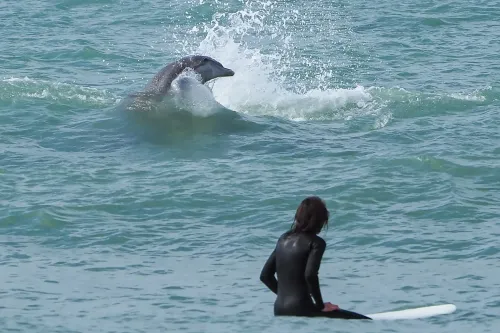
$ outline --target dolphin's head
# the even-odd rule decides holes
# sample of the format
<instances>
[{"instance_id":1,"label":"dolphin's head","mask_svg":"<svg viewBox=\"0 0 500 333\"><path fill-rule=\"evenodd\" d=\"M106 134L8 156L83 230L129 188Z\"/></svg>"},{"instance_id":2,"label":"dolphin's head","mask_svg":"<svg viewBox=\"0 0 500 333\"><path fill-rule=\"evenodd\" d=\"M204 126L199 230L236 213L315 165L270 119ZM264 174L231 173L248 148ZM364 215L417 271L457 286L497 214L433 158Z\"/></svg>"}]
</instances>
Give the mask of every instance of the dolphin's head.
<instances>
[{"instance_id":1,"label":"dolphin's head","mask_svg":"<svg viewBox=\"0 0 500 333\"><path fill-rule=\"evenodd\" d=\"M189 60L186 66L191 68L200 75L202 79L202 84L215 78L232 76L235 74L233 70L226 68L219 62L212 58L205 56L196 55L196 56L189 57Z\"/></svg>"}]
</instances>

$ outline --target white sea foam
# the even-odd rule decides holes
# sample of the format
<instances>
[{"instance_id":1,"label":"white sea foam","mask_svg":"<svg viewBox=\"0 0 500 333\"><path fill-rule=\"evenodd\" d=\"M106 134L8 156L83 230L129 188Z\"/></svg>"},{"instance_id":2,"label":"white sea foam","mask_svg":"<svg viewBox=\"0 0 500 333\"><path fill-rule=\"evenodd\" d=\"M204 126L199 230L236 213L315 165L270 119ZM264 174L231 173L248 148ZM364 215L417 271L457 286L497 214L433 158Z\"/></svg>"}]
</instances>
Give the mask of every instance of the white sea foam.
<instances>
[{"instance_id":1,"label":"white sea foam","mask_svg":"<svg viewBox=\"0 0 500 333\"><path fill-rule=\"evenodd\" d=\"M193 53L209 55L235 71L234 77L217 79L213 85L213 93L216 100L227 108L243 113L281 117L292 120L326 119L347 118L362 114L376 114L379 107L373 103L371 94L363 86L343 87L333 87L331 64L323 64L321 68L308 58L295 59L294 32L288 26L299 23L305 18L296 10L287 11L285 16L282 8L280 14L276 13L277 5L269 1L243 1L243 7L239 10L230 13L226 12L216 13L210 23L193 26L190 32L193 36L203 35L200 43L192 46L186 42L187 38L179 39L184 53ZM294 74L300 67L308 66L307 72L313 74L306 77ZM388 121L378 121L378 126ZM388 119L386 114L383 119Z\"/></svg>"}]
</instances>

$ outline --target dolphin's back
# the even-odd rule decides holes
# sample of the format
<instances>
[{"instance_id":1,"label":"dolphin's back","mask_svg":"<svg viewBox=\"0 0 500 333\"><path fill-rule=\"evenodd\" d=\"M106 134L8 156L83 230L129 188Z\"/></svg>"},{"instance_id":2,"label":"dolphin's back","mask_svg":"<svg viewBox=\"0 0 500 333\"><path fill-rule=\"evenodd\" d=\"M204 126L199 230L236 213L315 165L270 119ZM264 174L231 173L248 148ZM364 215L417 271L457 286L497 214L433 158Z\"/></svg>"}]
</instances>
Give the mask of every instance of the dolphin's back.
<instances>
[{"instance_id":1,"label":"dolphin's back","mask_svg":"<svg viewBox=\"0 0 500 333\"><path fill-rule=\"evenodd\" d=\"M145 88L145 92L148 93L161 94L165 94L170 88L172 83L175 79L185 68L181 62L173 62L163 68L153 77L149 83Z\"/></svg>"}]
</instances>

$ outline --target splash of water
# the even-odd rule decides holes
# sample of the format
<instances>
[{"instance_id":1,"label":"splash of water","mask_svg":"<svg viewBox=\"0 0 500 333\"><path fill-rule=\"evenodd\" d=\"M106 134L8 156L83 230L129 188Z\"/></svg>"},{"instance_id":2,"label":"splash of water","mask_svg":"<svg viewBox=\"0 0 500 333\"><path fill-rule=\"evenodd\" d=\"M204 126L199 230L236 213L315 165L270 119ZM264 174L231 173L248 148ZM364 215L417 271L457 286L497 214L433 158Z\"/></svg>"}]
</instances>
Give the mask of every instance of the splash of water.
<instances>
[{"instance_id":1,"label":"splash of water","mask_svg":"<svg viewBox=\"0 0 500 333\"><path fill-rule=\"evenodd\" d=\"M172 102L176 105L176 109L185 110L196 116L207 117L219 112L223 109L221 106L215 99L210 88L208 86L201 84L199 75L193 71L186 71L172 82Z\"/></svg>"},{"instance_id":2,"label":"splash of water","mask_svg":"<svg viewBox=\"0 0 500 333\"><path fill-rule=\"evenodd\" d=\"M224 106L242 113L277 116L294 120L346 118L358 113L373 113L378 107L372 103L372 96L364 87L338 88L332 86L332 64L315 61L310 58L297 56L298 45L301 41L295 37L297 28L308 18L296 9L288 9L287 4L264 1L241 0L241 9L227 13L227 8L216 1L213 6L221 5L220 9L214 14L210 23L192 27L190 33L193 37L198 36L202 38L199 44L193 47L185 42L186 38L181 42L184 54L194 53L209 55L235 71L235 77L217 79L212 90L216 100ZM299 69L306 68L307 74L299 73Z\"/></svg>"}]
</instances>

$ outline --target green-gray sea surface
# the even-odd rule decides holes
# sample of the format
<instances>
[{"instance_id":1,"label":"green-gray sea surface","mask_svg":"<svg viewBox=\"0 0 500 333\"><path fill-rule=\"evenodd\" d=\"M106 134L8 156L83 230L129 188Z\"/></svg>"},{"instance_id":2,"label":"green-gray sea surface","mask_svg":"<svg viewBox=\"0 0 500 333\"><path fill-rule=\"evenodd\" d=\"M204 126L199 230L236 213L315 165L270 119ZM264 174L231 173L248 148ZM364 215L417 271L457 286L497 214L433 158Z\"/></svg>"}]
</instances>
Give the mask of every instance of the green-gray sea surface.
<instances>
[{"instance_id":1,"label":"green-gray sea surface","mask_svg":"<svg viewBox=\"0 0 500 333\"><path fill-rule=\"evenodd\" d=\"M350 332L411 332L496 333L500 324L500 123L499 102L500 4L496 1L279 1L221 0L155 1L108 0L0 1L0 332ZM320 235L328 242L319 275L324 299L362 314L449 303L457 305L456 313L426 319L378 322L273 317L274 296L259 280L260 271L280 234L290 227L297 204L307 195L320 195L332 213L328 230ZM214 95L198 86L184 107L161 105L148 111L123 107L128 95L142 90L157 71L170 62L193 53L210 55L237 73L208 84Z\"/></svg>"}]
</instances>

